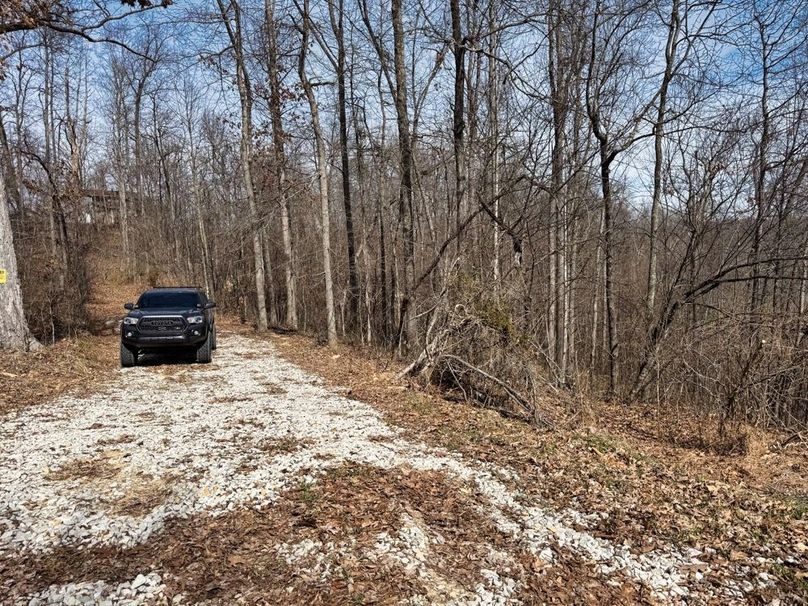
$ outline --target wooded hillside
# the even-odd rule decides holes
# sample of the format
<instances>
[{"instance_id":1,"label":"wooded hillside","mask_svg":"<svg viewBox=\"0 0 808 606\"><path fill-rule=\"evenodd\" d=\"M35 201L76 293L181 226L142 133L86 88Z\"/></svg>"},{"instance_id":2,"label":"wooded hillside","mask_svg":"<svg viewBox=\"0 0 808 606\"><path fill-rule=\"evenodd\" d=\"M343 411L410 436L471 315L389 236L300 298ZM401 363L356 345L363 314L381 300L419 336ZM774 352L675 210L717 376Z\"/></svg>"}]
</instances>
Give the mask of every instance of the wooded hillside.
<instances>
[{"instance_id":1,"label":"wooded hillside","mask_svg":"<svg viewBox=\"0 0 808 606\"><path fill-rule=\"evenodd\" d=\"M0 266L8 269L8 283L0 286L0 345L27 349L34 337L46 343L87 329L86 254L105 245L125 278L144 284L202 284L222 309L264 329L271 325L321 333L324 338L380 346L414 361L411 371L484 404L544 424L538 394L569 398L578 393L711 411L721 419L800 428L808 422L808 121L808 5L798 0L562 0L522 1L219 0L99 7L77 0L3 3L0 15L2 78L0 85ZM27 324L19 318L19 286Z\"/></svg>"}]
</instances>

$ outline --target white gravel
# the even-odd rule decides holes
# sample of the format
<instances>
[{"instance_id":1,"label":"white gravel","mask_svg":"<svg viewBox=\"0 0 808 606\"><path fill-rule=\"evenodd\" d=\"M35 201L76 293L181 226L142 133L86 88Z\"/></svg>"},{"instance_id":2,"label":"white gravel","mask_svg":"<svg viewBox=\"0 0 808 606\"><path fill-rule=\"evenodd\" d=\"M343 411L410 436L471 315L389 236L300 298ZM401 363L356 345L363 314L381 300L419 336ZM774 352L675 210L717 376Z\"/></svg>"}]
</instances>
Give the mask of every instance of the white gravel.
<instances>
[{"instance_id":1,"label":"white gravel","mask_svg":"<svg viewBox=\"0 0 808 606\"><path fill-rule=\"evenodd\" d=\"M0 556L43 553L60 546L84 547L103 544L134 545L161 531L167 519L221 513L239 507L261 507L272 503L281 491L304 482L316 482L318 473L349 461L386 468L407 465L420 470L442 470L476 486L490 501L480 509L552 567L553 552L567 549L592 562L593 569L608 577L618 570L648 587L662 601L675 603L700 589L679 570L682 565L700 564L697 552L682 553L673 549L636 555L628 545L617 545L572 528L586 525L590 517L574 511L555 512L528 505L496 478L514 476L511 470L498 469L402 439L371 406L334 394L317 378L279 358L269 343L231 334L222 338L212 366L155 366L124 370L112 388L86 398L65 398L48 405L24 409L0 418ZM14 604L137 604L156 598L162 589L159 573L145 570L142 577L122 586L108 586L104 582L54 587L39 595L18 596ZM403 520L399 537L379 537L379 553L386 551L405 558L415 574L427 569L430 541L437 540L411 521ZM516 585L506 572L487 562L474 595L464 596L457 604L512 604ZM120 501L146 485L162 486L166 497L150 511L131 516L121 512ZM87 461L101 462L108 473L107 479L64 478L64 473ZM276 547L291 560L328 548L318 543ZM306 445L293 453L267 453L265 444L292 438Z\"/></svg>"},{"instance_id":2,"label":"white gravel","mask_svg":"<svg viewBox=\"0 0 808 606\"><path fill-rule=\"evenodd\" d=\"M153 603L162 595L163 587L161 577L155 573L144 575L139 575L131 581L115 585L110 585L102 581L50 586L47 590L19 599L16 603L32 606L60 605L69 606L111 606L116 605L139 606Z\"/></svg>"}]
</instances>

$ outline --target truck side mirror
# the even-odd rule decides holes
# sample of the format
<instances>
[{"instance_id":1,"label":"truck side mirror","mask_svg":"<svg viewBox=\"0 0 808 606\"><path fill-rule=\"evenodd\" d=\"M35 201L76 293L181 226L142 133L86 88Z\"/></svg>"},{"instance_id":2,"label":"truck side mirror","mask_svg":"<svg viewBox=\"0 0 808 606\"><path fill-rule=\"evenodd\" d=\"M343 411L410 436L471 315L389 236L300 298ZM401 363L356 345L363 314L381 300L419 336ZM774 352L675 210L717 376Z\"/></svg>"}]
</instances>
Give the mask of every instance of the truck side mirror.
<instances>
[{"instance_id":1,"label":"truck side mirror","mask_svg":"<svg viewBox=\"0 0 808 606\"><path fill-rule=\"evenodd\" d=\"M212 309L216 307L216 303L212 301L209 301L205 304L204 309Z\"/></svg>"},{"instance_id":2,"label":"truck side mirror","mask_svg":"<svg viewBox=\"0 0 808 606\"><path fill-rule=\"evenodd\" d=\"M125 309L130 311L134 309L134 307L135 307L133 303L125 303L124 306Z\"/></svg>"}]
</instances>

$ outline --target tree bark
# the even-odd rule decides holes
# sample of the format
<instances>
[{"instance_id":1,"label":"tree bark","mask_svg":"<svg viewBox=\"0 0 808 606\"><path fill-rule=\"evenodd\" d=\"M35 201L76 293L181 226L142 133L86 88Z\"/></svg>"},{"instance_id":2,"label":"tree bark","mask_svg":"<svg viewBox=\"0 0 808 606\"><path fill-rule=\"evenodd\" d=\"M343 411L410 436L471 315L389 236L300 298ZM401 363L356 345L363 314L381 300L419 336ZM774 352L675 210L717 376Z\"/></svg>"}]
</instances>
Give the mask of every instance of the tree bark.
<instances>
[{"instance_id":1,"label":"tree bark","mask_svg":"<svg viewBox=\"0 0 808 606\"><path fill-rule=\"evenodd\" d=\"M757 148L756 160L754 170L754 196L755 210L754 231L752 243L751 260L756 263L760 257L764 231L764 224L767 218L769 210L768 195L766 191L766 184L769 165L769 154L771 123L771 115L769 104L771 67L770 62L771 48L768 43L766 22L758 18L757 23L761 49L761 92L760 101L761 133ZM763 281L757 276L751 281L751 309L753 313L758 312L763 300Z\"/></svg>"},{"instance_id":2,"label":"tree bark","mask_svg":"<svg viewBox=\"0 0 808 606\"><path fill-rule=\"evenodd\" d=\"M186 125L188 132L190 150L192 195L202 249L203 278L206 292L211 299L215 299L215 292L213 282L211 276L211 259L210 250L204 216L201 196L199 190L199 177L197 151L196 147L192 120L189 113Z\"/></svg>"},{"instance_id":3,"label":"tree bark","mask_svg":"<svg viewBox=\"0 0 808 606\"><path fill-rule=\"evenodd\" d=\"M277 40L277 24L274 17L274 0L265 0L265 19L267 31L267 45L268 71L270 90L270 117L272 125L274 157L274 166L281 212L281 223L284 257L284 266L286 297L286 327L297 330L298 324L296 281L293 244L291 235L290 204L286 189L286 174L285 135L282 119L281 96L281 83L279 74Z\"/></svg>"},{"instance_id":4,"label":"tree bark","mask_svg":"<svg viewBox=\"0 0 808 606\"><path fill-rule=\"evenodd\" d=\"M490 38L488 64L488 112L490 127L491 173L491 189L493 204L493 212L498 220L500 216L500 160L499 131L499 95L497 61L495 54L498 48L498 34L490 33ZM497 291L500 287L501 264L500 259L500 229L496 219L493 223L493 273L494 287ZM492 32L497 29L496 2L489 2L488 28Z\"/></svg>"},{"instance_id":5,"label":"tree bark","mask_svg":"<svg viewBox=\"0 0 808 606\"><path fill-rule=\"evenodd\" d=\"M0 285L0 349L5 348L19 350L27 350L39 347L39 343L30 333L24 313L23 302L13 241L13 237L6 194L4 178L0 178L0 270L5 270L6 283Z\"/></svg>"},{"instance_id":6,"label":"tree bark","mask_svg":"<svg viewBox=\"0 0 808 606\"><path fill-rule=\"evenodd\" d=\"M338 0L337 14L334 15L333 2L329 2L329 9L331 20L337 43L337 63L336 67L338 100L339 135L340 142L342 189L346 229L348 276L349 281L348 296L348 304L349 310L347 326L349 333L361 328L361 323L359 315L359 304L360 290L356 259L356 251L351 189L350 169L348 143L348 131L346 105L346 59L344 33L344 0Z\"/></svg>"},{"instance_id":7,"label":"tree bark","mask_svg":"<svg viewBox=\"0 0 808 606\"><path fill-rule=\"evenodd\" d=\"M129 185L128 168L130 155L129 140L129 124L125 86L126 75L122 64L113 58L111 69L111 83L113 98L112 110L113 114L112 121L114 144L114 167L115 179L118 190L119 208L119 222L122 245L122 270L127 277L131 278L133 274L133 260L131 255L128 189Z\"/></svg>"},{"instance_id":8,"label":"tree bark","mask_svg":"<svg viewBox=\"0 0 808 606\"><path fill-rule=\"evenodd\" d=\"M596 65L597 49L598 18L601 14L597 8L591 34L589 70L586 82L586 106L592 132L598 144L599 166L602 203L602 247L603 251L605 335L609 380L606 397L610 399L616 396L619 371L617 320L614 279L613 217L612 219L613 205L611 183L611 165L621 150L614 147L610 140L608 132L602 121L600 101L600 83L595 80L596 76L594 69Z\"/></svg>"},{"instance_id":9,"label":"tree bark","mask_svg":"<svg viewBox=\"0 0 808 606\"><path fill-rule=\"evenodd\" d=\"M649 259L646 302L646 323L649 327L654 315L657 287L657 245L662 189L663 141L667 107L668 90L674 74L674 66L680 30L680 0L673 0L671 10L671 21L668 26L668 35L665 48L665 68L658 95L658 102L657 113L653 128L654 149L653 189L650 216L649 245Z\"/></svg>"},{"instance_id":10,"label":"tree bark","mask_svg":"<svg viewBox=\"0 0 808 606\"><path fill-rule=\"evenodd\" d=\"M232 45L235 58L237 80L241 109L241 144L240 148L245 189L249 207L250 229L252 233L254 265L254 272L259 330L266 330L268 325L265 289L265 267L252 170L253 149L252 144L252 90L244 59L240 6L235 0L230 3L234 11L234 17L232 23L222 0L217 0L220 9L221 17L225 25Z\"/></svg>"},{"instance_id":11,"label":"tree bark","mask_svg":"<svg viewBox=\"0 0 808 606\"><path fill-rule=\"evenodd\" d=\"M611 160L607 150L607 145L603 142L600 147L600 167L603 204L603 230L605 309L607 330L607 348L609 367L609 385L607 394L610 398L616 396L619 367L616 305L613 278L614 267L612 213L613 206L611 189L610 168Z\"/></svg>"},{"instance_id":12,"label":"tree bark","mask_svg":"<svg viewBox=\"0 0 808 606\"><path fill-rule=\"evenodd\" d=\"M549 18L551 30L548 39L548 74L550 89L553 129L553 142L551 160L550 223L549 227L550 269L549 273L550 325L548 348L554 362L556 382L562 385L566 383L567 330L565 305L566 299L566 203L564 199L564 167L565 133L568 110L567 78L563 74L564 67L561 57L562 36L560 6L555 1L551 6Z\"/></svg>"},{"instance_id":13,"label":"tree bark","mask_svg":"<svg viewBox=\"0 0 808 606\"><path fill-rule=\"evenodd\" d=\"M404 283L402 287L403 296L400 306L398 334L397 340L400 351L406 351L412 344L410 340L415 339L416 327L412 310L415 306L415 294L412 290L415 269L414 252L414 217L412 167L413 163L410 127L407 98L407 78L402 8L402 0L392 0L391 5L394 45L395 85L395 106L396 110L401 173L399 192L399 214L404 244Z\"/></svg>"},{"instance_id":14,"label":"tree bark","mask_svg":"<svg viewBox=\"0 0 808 606\"><path fill-rule=\"evenodd\" d=\"M467 163L465 142L464 138L466 125L465 118L465 90L466 70L465 65L466 41L463 36L461 23L460 0L450 0L450 5L452 28L452 48L455 66L453 112L453 135L455 178L455 226L459 226L464 216L467 179ZM461 252L461 238L459 236L456 242L458 257Z\"/></svg>"},{"instance_id":15,"label":"tree bark","mask_svg":"<svg viewBox=\"0 0 808 606\"><path fill-rule=\"evenodd\" d=\"M20 184L19 186L17 171L14 165L13 157L6 134L2 111L0 109L0 153L2 153L2 167L1 171L5 173L7 195L9 199L9 204L13 198L15 207L18 212L22 212L22 198Z\"/></svg>"},{"instance_id":16,"label":"tree bark","mask_svg":"<svg viewBox=\"0 0 808 606\"><path fill-rule=\"evenodd\" d=\"M308 12L308 0L304 0L301 33L301 47L298 65L298 73L310 110L312 128L314 132L319 190L321 217L321 236L325 290L327 330L327 339L329 346L337 343L336 319L331 268L329 192L328 183L328 164L324 136L321 128L318 105L312 85L306 73L306 60L308 48L309 17Z\"/></svg>"}]
</instances>

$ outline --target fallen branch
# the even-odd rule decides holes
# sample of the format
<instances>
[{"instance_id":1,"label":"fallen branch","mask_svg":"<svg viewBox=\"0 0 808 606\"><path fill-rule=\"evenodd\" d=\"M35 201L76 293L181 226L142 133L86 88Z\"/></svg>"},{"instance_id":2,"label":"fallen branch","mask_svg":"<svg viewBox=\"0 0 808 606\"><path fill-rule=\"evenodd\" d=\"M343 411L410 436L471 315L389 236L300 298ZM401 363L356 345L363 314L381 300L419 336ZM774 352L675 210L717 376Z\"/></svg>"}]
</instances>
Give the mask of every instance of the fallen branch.
<instances>
[{"instance_id":1,"label":"fallen branch","mask_svg":"<svg viewBox=\"0 0 808 606\"><path fill-rule=\"evenodd\" d=\"M798 431L793 433L783 440L777 445L777 449L780 450L784 449L791 444L796 443L801 443L805 441L808 436L808 431Z\"/></svg>"},{"instance_id":2,"label":"fallen branch","mask_svg":"<svg viewBox=\"0 0 808 606\"><path fill-rule=\"evenodd\" d=\"M504 381L477 367L465 360L454 355L448 354L442 354L438 357L437 361L449 360L462 366L467 370L477 374L484 379L495 384L503 390L507 396L523 410L528 418L537 424L549 429L554 429L553 423L539 415L535 406L531 406L527 398L514 389Z\"/></svg>"}]
</instances>

